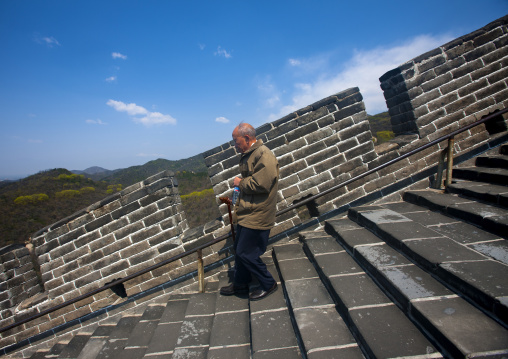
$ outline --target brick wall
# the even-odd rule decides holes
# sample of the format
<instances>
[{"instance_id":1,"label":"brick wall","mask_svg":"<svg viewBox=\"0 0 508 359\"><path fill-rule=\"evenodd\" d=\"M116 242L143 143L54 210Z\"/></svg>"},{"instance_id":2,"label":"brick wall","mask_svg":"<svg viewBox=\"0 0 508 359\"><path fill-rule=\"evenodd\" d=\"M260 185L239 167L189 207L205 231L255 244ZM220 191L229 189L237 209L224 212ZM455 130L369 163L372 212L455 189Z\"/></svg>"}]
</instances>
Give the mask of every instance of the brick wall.
<instances>
[{"instance_id":1,"label":"brick wall","mask_svg":"<svg viewBox=\"0 0 508 359\"><path fill-rule=\"evenodd\" d=\"M21 245L12 245L0 249L0 319L5 319L11 317L14 313L14 308L30 297L42 291L28 248Z\"/></svg>"},{"instance_id":2,"label":"brick wall","mask_svg":"<svg viewBox=\"0 0 508 359\"><path fill-rule=\"evenodd\" d=\"M386 73L380 78L381 84L389 111L394 132L399 135L410 133L418 134L420 138L432 140L483 117L497 110L505 108L508 103L508 90L507 86L508 70L508 16L505 16L476 31L452 41L417 57ZM466 135L473 141L476 136L484 136L479 133L470 132Z\"/></svg>"},{"instance_id":3,"label":"brick wall","mask_svg":"<svg viewBox=\"0 0 508 359\"><path fill-rule=\"evenodd\" d=\"M317 194L367 169L369 163L378 157L375 150L362 96L357 88L352 88L328 97L273 122L265 124L256 129L257 138L262 140L274 153L278 159L280 170L277 210L281 210L309 196ZM239 158L232 141L203 153L216 197L231 196L233 178L239 174L238 162ZM321 214L337 208L366 194L361 188L340 190L316 201L308 207L311 214ZM273 236L302 223L302 216L295 211L277 218L277 224L270 234ZM223 204L220 208L222 214L226 216L227 206Z\"/></svg>"}]
</instances>

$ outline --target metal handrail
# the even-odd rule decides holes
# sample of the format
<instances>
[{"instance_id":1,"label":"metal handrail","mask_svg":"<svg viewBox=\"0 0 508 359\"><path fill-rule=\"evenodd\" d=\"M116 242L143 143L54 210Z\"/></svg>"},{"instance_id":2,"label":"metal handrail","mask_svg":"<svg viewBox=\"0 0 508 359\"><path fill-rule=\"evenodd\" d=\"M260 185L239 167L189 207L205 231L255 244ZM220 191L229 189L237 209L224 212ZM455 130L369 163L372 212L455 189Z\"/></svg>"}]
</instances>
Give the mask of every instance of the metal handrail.
<instances>
[{"instance_id":1,"label":"metal handrail","mask_svg":"<svg viewBox=\"0 0 508 359\"><path fill-rule=\"evenodd\" d=\"M232 236L228 233L202 245L160 262L123 278L116 280L101 287L60 304L2 328L0 328L1 333L55 311L101 292L112 287L132 279L194 253L198 252L198 274L204 275L203 264L201 254L203 249ZM314 195L277 212L275 216L279 216L302 206L351 183L389 166L426 149L438 143L451 138L474 127L484 123L493 118L508 112L508 107L482 119L474 122L462 128L440 137L422 146L363 173L341 183L318 194ZM451 149L448 149L448 154L452 153ZM200 289L204 286L200 282ZM448 160L454 157L449 155Z\"/></svg>"}]
</instances>

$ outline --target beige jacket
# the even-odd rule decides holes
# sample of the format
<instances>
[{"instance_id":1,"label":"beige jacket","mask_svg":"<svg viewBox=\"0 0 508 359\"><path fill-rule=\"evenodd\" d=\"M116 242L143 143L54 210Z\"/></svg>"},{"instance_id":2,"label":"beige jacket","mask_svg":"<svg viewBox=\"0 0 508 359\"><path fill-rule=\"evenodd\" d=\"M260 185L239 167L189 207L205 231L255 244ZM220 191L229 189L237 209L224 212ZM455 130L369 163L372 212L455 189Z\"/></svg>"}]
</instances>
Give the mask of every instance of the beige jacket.
<instances>
[{"instance_id":1,"label":"beige jacket","mask_svg":"<svg viewBox=\"0 0 508 359\"><path fill-rule=\"evenodd\" d=\"M279 168L278 162L274 154L263 143L260 139L251 146L249 150L242 154L240 160L240 171L243 179L240 183L240 195L235 207L235 223L248 228L262 230L270 229L274 226L276 210Z\"/></svg>"}]
</instances>

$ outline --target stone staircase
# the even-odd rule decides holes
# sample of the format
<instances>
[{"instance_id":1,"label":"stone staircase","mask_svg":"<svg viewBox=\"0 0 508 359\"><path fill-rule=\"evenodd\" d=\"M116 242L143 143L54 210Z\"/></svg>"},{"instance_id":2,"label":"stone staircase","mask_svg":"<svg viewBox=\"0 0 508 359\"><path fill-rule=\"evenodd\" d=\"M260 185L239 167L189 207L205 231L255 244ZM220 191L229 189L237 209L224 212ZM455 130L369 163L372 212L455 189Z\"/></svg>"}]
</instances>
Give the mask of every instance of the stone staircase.
<instances>
[{"instance_id":1,"label":"stone staircase","mask_svg":"<svg viewBox=\"0 0 508 359\"><path fill-rule=\"evenodd\" d=\"M177 294L153 301L143 308L129 310L119 319L107 319L66 339L32 352L25 350L22 356L34 358L120 359L149 358L248 358L259 359L310 358L508 358L508 146L503 146L499 154L477 157L475 167L454 169L454 183L445 190L407 191L403 197L404 201L351 208L346 216L325 221L324 226L301 232L299 238L273 247L263 258L280 286L276 292L261 301L249 302L247 296L220 296L218 288L229 283L229 273L220 273L218 282L209 282L206 294Z\"/></svg>"}]
</instances>

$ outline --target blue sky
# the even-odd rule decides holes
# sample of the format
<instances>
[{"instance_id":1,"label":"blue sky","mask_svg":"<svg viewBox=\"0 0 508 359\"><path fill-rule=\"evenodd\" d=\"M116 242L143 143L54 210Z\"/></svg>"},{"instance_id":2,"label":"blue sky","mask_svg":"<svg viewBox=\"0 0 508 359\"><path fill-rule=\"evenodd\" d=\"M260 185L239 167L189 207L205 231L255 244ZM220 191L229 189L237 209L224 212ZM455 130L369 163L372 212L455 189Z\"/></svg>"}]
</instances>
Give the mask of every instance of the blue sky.
<instances>
[{"instance_id":1,"label":"blue sky","mask_svg":"<svg viewBox=\"0 0 508 359\"><path fill-rule=\"evenodd\" d=\"M169 1L92 0L54 1L0 0L0 178L29 175L51 168L83 169L93 166L115 169L139 165L158 158L176 160L191 157L230 140L233 129L241 120L257 126L277 119L322 98L355 86L359 86L369 115L387 111L378 79L387 71L412 58L508 14L508 0L460 1L276 1Z\"/></svg>"}]
</instances>

